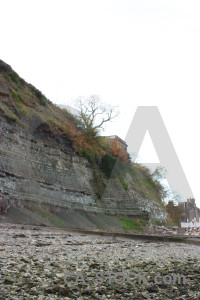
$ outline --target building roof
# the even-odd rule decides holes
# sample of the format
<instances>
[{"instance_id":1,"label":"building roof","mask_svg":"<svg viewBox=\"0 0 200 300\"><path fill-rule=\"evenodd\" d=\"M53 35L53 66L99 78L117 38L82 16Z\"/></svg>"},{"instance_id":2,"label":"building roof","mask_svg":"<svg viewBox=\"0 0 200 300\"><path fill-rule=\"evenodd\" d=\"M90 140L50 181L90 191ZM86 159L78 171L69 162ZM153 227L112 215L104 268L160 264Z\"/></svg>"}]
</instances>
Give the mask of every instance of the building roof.
<instances>
[{"instance_id":1,"label":"building roof","mask_svg":"<svg viewBox=\"0 0 200 300\"><path fill-rule=\"evenodd\" d=\"M107 138L113 139L117 138L121 143L127 146L128 146L125 141L118 136L116 135L112 135L110 136L104 136Z\"/></svg>"}]
</instances>

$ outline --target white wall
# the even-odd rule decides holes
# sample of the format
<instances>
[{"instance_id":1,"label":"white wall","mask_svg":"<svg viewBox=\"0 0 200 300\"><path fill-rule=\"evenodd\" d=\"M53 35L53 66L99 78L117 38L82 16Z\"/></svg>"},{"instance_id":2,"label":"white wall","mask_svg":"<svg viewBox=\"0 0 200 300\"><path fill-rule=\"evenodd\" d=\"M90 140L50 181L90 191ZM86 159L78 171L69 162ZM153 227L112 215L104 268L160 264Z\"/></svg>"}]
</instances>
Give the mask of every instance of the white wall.
<instances>
[{"instance_id":1,"label":"white wall","mask_svg":"<svg viewBox=\"0 0 200 300\"><path fill-rule=\"evenodd\" d=\"M200 227L200 223L196 222L195 221L193 226L193 222L187 222L189 223L185 222L181 222L181 228L189 228L196 227Z\"/></svg>"}]
</instances>

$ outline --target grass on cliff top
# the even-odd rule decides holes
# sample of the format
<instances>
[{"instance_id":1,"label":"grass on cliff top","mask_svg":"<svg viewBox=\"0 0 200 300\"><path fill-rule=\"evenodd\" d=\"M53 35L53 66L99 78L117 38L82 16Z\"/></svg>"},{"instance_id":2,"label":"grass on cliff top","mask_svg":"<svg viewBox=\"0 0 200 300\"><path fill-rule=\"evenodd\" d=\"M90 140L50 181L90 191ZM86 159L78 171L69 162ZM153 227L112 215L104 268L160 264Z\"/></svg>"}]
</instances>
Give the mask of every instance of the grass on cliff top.
<instances>
[{"instance_id":1,"label":"grass on cliff top","mask_svg":"<svg viewBox=\"0 0 200 300\"><path fill-rule=\"evenodd\" d=\"M124 231L125 230L130 230L139 232L144 231L146 226L147 226L147 221L142 219L138 219L137 217L137 219L127 218L120 216L118 216L119 221L122 223Z\"/></svg>"}]
</instances>

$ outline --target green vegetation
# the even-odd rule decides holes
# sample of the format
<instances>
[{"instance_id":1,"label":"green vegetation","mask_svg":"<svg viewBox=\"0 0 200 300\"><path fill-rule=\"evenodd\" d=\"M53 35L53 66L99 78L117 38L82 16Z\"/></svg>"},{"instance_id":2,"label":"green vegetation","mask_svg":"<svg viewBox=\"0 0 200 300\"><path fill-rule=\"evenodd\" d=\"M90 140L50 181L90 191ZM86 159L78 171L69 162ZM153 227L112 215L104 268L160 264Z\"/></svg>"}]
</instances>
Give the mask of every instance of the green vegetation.
<instances>
[{"instance_id":1,"label":"green vegetation","mask_svg":"<svg viewBox=\"0 0 200 300\"><path fill-rule=\"evenodd\" d=\"M126 192L127 190L128 192L129 187L128 184L123 176L120 176L119 179L122 185Z\"/></svg>"},{"instance_id":2,"label":"green vegetation","mask_svg":"<svg viewBox=\"0 0 200 300\"><path fill-rule=\"evenodd\" d=\"M19 122L19 120L17 116L6 106L2 104L0 104L0 110L4 112L5 116L10 120L15 122Z\"/></svg>"},{"instance_id":3,"label":"green vegetation","mask_svg":"<svg viewBox=\"0 0 200 300\"><path fill-rule=\"evenodd\" d=\"M40 91L34 87L32 85L32 92L35 94L39 101L41 105L46 106L47 103L46 102L45 96L43 95L41 91Z\"/></svg>"},{"instance_id":4,"label":"green vegetation","mask_svg":"<svg viewBox=\"0 0 200 300\"><path fill-rule=\"evenodd\" d=\"M126 191L131 188L145 198L153 200L161 205L164 210L164 203L162 200L165 196L165 190L158 180L154 178L150 171L150 170L139 164L132 163L129 159L126 163L120 158L113 157L111 154L107 154L102 157L100 167L101 170L107 179L111 178L118 178L124 189ZM127 175L130 177L131 183L128 183L126 179Z\"/></svg>"},{"instance_id":5,"label":"green vegetation","mask_svg":"<svg viewBox=\"0 0 200 300\"><path fill-rule=\"evenodd\" d=\"M14 100L15 100L19 110L20 111L22 115L26 115L28 112L28 111L26 107L23 103L23 101L21 95L14 90L12 90L11 94Z\"/></svg>"},{"instance_id":6,"label":"green vegetation","mask_svg":"<svg viewBox=\"0 0 200 300\"><path fill-rule=\"evenodd\" d=\"M144 231L146 224L147 226L147 221L142 219L135 219L127 218L120 216L118 216L118 218L122 224L123 225L123 229L126 230L140 231Z\"/></svg>"},{"instance_id":7,"label":"green vegetation","mask_svg":"<svg viewBox=\"0 0 200 300\"><path fill-rule=\"evenodd\" d=\"M8 71L10 72L7 72L8 77L15 83L18 85L20 85L22 81L18 74L12 70Z\"/></svg>"},{"instance_id":8,"label":"green vegetation","mask_svg":"<svg viewBox=\"0 0 200 300\"><path fill-rule=\"evenodd\" d=\"M95 161L95 156L94 152L89 150L90 149L84 148L83 147L82 153L88 160L89 162L94 163Z\"/></svg>"},{"instance_id":9,"label":"green vegetation","mask_svg":"<svg viewBox=\"0 0 200 300\"><path fill-rule=\"evenodd\" d=\"M12 90L11 94L13 98L17 103L21 103L22 102L22 98L21 98L20 94L19 94L13 90Z\"/></svg>"},{"instance_id":10,"label":"green vegetation","mask_svg":"<svg viewBox=\"0 0 200 300\"><path fill-rule=\"evenodd\" d=\"M164 209L164 204L161 199L164 199L166 192L162 185L161 185L159 181L154 178L153 177L149 169L139 164L132 164L132 168L128 170L133 180L133 188L144 197L149 199L153 199L160 204Z\"/></svg>"},{"instance_id":11,"label":"green vegetation","mask_svg":"<svg viewBox=\"0 0 200 300\"><path fill-rule=\"evenodd\" d=\"M106 155L102 157L100 167L102 171L106 176L108 178L110 178L112 172L116 162L116 158L111 156L112 155L107 154Z\"/></svg>"},{"instance_id":12,"label":"green vegetation","mask_svg":"<svg viewBox=\"0 0 200 300\"><path fill-rule=\"evenodd\" d=\"M18 122L19 120L15 114L11 112L9 112L8 111L7 116L11 121Z\"/></svg>"},{"instance_id":13,"label":"green vegetation","mask_svg":"<svg viewBox=\"0 0 200 300\"><path fill-rule=\"evenodd\" d=\"M42 208L39 212L41 216L47 220L52 224L58 227L65 227L66 225L64 221L60 218L54 214L49 212L45 210L42 210Z\"/></svg>"}]
</instances>

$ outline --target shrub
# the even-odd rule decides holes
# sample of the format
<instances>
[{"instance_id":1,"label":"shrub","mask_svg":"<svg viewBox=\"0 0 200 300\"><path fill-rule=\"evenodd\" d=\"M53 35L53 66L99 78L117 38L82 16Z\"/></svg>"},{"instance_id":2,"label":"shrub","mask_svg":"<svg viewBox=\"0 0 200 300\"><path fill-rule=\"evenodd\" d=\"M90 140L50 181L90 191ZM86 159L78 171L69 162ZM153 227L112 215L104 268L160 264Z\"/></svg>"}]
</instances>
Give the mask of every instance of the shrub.
<instances>
[{"instance_id":1,"label":"shrub","mask_svg":"<svg viewBox=\"0 0 200 300\"><path fill-rule=\"evenodd\" d=\"M10 111L7 115L7 117L11 120L15 122L19 121L17 116L13 113L11 112Z\"/></svg>"},{"instance_id":2,"label":"shrub","mask_svg":"<svg viewBox=\"0 0 200 300\"><path fill-rule=\"evenodd\" d=\"M110 150L113 156L118 157L124 162L126 162L124 163L128 162L128 156L127 152L122 149L118 144L117 138L115 138L111 146Z\"/></svg>"},{"instance_id":3,"label":"shrub","mask_svg":"<svg viewBox=\"0 0 200 300\"><path fill-rule=\"evenodd\" d=\"M124 231L125 230L142 231L143 231L146 225L147 225L147 221L142 219L133 219L122 217L118 215L118 218L121 222L123 226Z\"/></svg>"},{"instance_id":4,"label":"shrub","mask_svg":"<svg viewBox=\"0 0 200 300\"><path fill-rule=\"evenodd\" d=\"M21 103L22 101L22 99L20 95L13 90L12 90L11 94L13 98L17 103Z\"/></svg>"},{"instance_id":5,"label":"shrub","mask_svg":"<svg viewBox=\"0 0 200 300\"><path fill-rule=\"evenodd\" d=\"M32 86L32 90L34 94L35 94L39 101L41 105L45 106L46 105L46 101L45 97L42 93L42 92L37 89L36 88Z\"/></svg>"},{"instance_id":6,"label":"shrub","mask_svg":"<svg viewBox=\"0 0 200 300\"><path fill-rule=\"evenodd\" d=\"M129 187L126 181L125 182L125 178L123 176L119 176L121 177L119 178L122 185L126 192L127 190L128 192Z\"/></svg>"},{"instance_id":7,"label":"shrub","mask_svg":"<svg viewBox=\"0 0 200 300\"><path fill-rule=\"evenodd\" d=\"M100 165L100 167L102 171L106 176L108 178L110 177L113 169L116 162L116 158L113 157L107 154L106 155L102 157Z\"/></svg>"},{"instance_id":8,"label":"shrub","mask_svg":"<svg viewBox=\"0 0 200 300\"><path fill-rule=\"evenodd\" d=\"M19 122L19 120L17 116L6 106L4 105L0 105L0 109L4 112L5 116L12 121L17 122Z\"/></svg>"},{"instance_id":9,"label":"shrub","mask_svg":"<svg viewBox=\"0 0 200 300\"><path fill-rule=\"evenodd\" d=\"M17 73L13 71L11 71L7 73L11 80L14 82L19 85L21 83L21 79Z\"/></svg>"},{"instance_id":10,"label":"shrub","mask_svg":"<svg viewBox=\"0 0 200 300\"><path fill-rule=\"evenodd\" d=\"M94 162L95 160L95 154L90 150L89 152L89 149L85 148L83 148L82 153L90 162Z\"/></svg>"}]
</instances>

